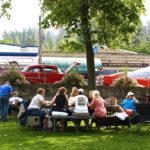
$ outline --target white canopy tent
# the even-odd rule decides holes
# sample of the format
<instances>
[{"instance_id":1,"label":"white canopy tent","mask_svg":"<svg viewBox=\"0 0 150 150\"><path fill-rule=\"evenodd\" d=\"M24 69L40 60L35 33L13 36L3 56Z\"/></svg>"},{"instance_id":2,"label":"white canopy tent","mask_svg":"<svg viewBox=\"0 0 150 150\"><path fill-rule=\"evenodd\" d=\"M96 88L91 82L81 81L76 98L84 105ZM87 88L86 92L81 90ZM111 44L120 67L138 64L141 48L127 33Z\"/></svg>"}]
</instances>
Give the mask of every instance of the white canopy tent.
<instances>
[{"instance_id":1,"label":"white canopy tent","mask_svg":"<svg viewBox=\"0 0 150 150\"><path fill-rule=\"evenodd\" d=\"M147 67L146 67L133 71L128 73L128 77L139 78L148 78L146 79L150 78L150 66Z\"/></svg>"}]
</instances>

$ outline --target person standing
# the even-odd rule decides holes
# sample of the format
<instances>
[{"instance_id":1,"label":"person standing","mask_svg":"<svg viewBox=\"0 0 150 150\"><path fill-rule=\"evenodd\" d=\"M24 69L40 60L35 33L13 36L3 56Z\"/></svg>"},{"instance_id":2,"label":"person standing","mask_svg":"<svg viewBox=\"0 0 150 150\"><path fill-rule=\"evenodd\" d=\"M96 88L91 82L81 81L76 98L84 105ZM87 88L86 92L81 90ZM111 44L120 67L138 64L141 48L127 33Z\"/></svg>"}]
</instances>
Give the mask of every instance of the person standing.
<instances>
[{"instance_id":1,"label":"person standing","mask_svg":"<svg viewBox=\"0 0 150 150\"><path fill-rule=\"evenodd\" d=\"M7 82L6 82L2 85L0 87L0 101L1 115L1 119L3 122L7 121L8 110L9 106L9 99L13 91L13 89L8 80Z\"/></svg>"}]
</instances>

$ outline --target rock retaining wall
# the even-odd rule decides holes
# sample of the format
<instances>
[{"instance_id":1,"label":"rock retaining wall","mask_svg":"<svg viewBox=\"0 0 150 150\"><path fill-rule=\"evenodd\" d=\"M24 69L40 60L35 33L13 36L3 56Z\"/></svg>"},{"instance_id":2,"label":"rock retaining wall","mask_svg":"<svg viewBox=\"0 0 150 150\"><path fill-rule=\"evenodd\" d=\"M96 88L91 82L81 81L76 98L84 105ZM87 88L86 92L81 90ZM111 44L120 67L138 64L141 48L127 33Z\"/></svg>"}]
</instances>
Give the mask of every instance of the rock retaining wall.
<instances>
[{"instance_id":1,"label":"rock retaining wall","mask_svg":"<svg viewBox=\"0 0 150 150\"><path fill-rule=\"evenodd\" d=\"M125 98L127 93L130 91L134 92L136 97L142 101L148 101L148 100L150 97L150 88L120 88L101 86L97 86L97 90L99 90L103 98L107 98L111 96L115 96L118 100L119 101L120 101ZM55 94L57 92L58 88L59 87L55 87L52 85L44 85L40 84L42 85L30 85L23 87L14 87L14 91L15 90L19 91L20 94L23 98L28 99L32 99L32 98L36 93L37 89L40 87L44 88L46 91L45 95L46 99L50 100ZM86 86L85 88L84 86L85 94L88 95L88 91ZM67 90L68 96L71 91L71 88L68 88Z\"/></svg>"}]
</instances>

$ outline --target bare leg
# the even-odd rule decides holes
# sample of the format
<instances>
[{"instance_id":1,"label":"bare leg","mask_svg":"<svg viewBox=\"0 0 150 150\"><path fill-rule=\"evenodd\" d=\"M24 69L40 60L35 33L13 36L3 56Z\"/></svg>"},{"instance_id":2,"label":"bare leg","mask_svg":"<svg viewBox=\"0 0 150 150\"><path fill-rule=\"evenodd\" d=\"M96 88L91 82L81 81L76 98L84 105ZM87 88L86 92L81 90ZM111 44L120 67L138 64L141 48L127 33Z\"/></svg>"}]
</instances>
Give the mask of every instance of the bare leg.
<instances>
[{"instance_id":1,"label":"bare leg","mask_svg":"<svg viewBox=\"0 0 150 150\"><path fill-rule=\"evenodd\" d=\"M84 122L87 130L89 130L89 120L87 119L85 119Z\"/></svg>"},{"instance_id":2,"label":"bare leg","mask_svg":"<svg viewBox=\"0 0 150 150\"><path fill-rule=\"evenodd\" d=\"M61 130L63 133L64 129L64 119L61 119Z\"/></svg>"},{"instance_id":3,"label":"bare leg","mask_svg":"<svg viewBox=\"0 0 150 150\"><path fill-rule=\"evenodd\" d=\"M73 122L75 126L76 132L80 132L79 131L81 120L79 119L74 119Z\"/></svg>"},{"instance_id":4,"label":"bare leg","mask_svg":"<svg viewBox=\"0 0 150 150\"><path fill-rule=\"evenodd\" d=\"M43 119L43 129L46 129L47 127L47 119Z\"/></svg>"}]
</instances>

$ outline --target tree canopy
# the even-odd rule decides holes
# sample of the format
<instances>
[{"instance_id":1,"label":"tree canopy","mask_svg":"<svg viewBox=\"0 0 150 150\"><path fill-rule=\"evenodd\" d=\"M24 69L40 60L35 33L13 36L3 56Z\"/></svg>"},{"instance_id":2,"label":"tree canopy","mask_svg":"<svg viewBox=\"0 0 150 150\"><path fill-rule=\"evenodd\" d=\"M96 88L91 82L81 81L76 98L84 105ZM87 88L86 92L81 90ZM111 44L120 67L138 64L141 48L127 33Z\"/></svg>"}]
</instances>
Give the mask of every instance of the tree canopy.
<instances>
[{"instance_id":1,"label":"tree canopy","mask_svg":"<svg viewBox=\"0 0 150 150\"><path fill-rule=\"evenodd\" d=\"M118 46L125 43L129 42L136 32L141 25L140 16L145 11L144 6L144 1L140 0L42 0L42 8L44 13L43 18L42 24L44 28L48 28L52 26L55 27L61 27L63 26L66 30L68 34L74 33L83 38L83 44L86 50L86 54L88 71L88 81L89 89L95 89L95 77L94 58L94 54L92 48L93 44L98 43L103 45L114 46Z\"/></svg>"},{"instance_id":2,"label":"tree canopy","mask_svg":"<svg viewBox=\"0 0 150 150\"><path fill-rule=\"evenodd\" d=\"M116 47L121 45L125 45L130 42L131 42L133 37L141 26L140 15L145 12L144 4L144 0L41 0L43 13L43 18L42 25L44 28L55 27L64 27L68 35L75 34L81 38L79 42L83 45L82 48L85 48L86 52L87 65L88 69L88 81L89 89L96 89L95 82L95 75L94 58L94 54L92 48L95 43L98 43L102 45L106 45L110 47ZM11 0L0 0L0 17L4 15L9 16L7 10L11 8L10 4Z\"/></svg>"},{"instance_id":3,"label":"tree canopy","mask_svg":"<svg viewBox=\"0 0 150 150\"><path fill-rule=\"evenodd\" d=\"M10 18L10 14L8 12L11 8L11 0L0 0L0 18L4 16L7 16L5 17Z\"/></svg>"}]
</instances>

